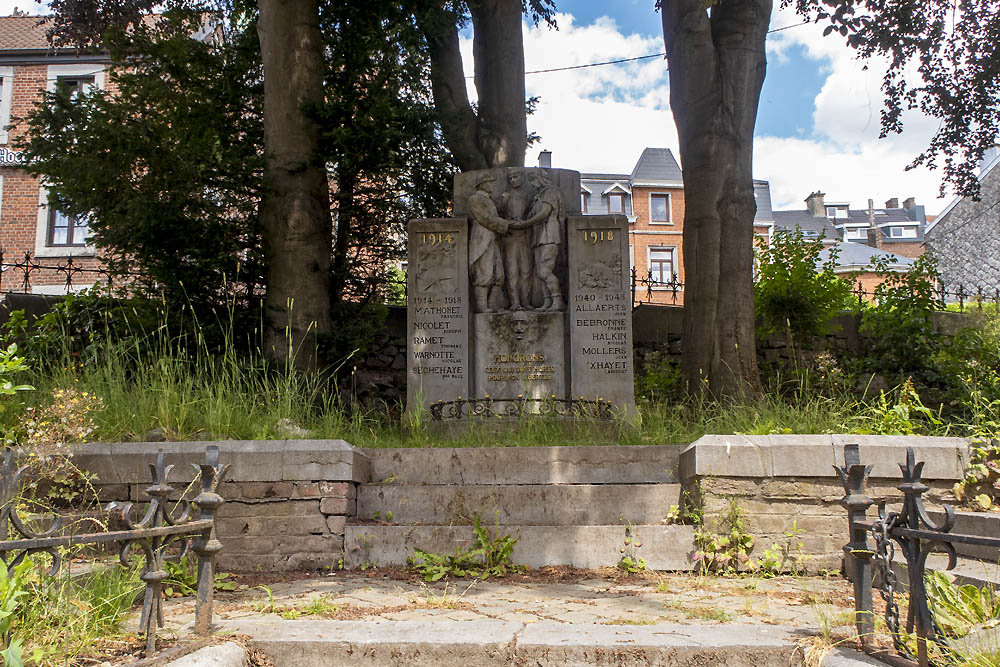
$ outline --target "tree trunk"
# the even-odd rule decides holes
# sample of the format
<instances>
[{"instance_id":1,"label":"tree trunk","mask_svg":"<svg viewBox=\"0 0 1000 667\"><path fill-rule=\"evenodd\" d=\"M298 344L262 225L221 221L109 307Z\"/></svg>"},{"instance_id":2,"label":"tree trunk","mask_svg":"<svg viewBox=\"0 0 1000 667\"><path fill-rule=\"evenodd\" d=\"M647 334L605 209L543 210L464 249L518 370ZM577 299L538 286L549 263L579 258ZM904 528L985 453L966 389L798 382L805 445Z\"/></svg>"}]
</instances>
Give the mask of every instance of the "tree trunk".
<instances>
[{"instance_id":1,"label":"tree trunk","mask_svg":"<svg viewBox=\"0 0 1000 667\"><path fill-rule=\"evenodd\" d=\"M753 295L753 221L756 210L752 177L753 134L760 93L766 70L765 41L773 0L723 0L706 11L704 0L662 0L661 6L665 45L669 64L671 106L677 126L685 192L684 244L685 286L683 373L692 391L707 391L717 397L755 396L760 390L756 355Z\"/></svg>"},{"instance_id":2,"label":"tree trunk","mask_svg":"<svg viewBox=\"0 0 1000 667\"><path fill-rule=\"evenodd\" d=\"M317 363L316 337L330 332L330 255L332 238L328 181L325 162L319 152L319 131L309 109L322 104L324 64L317 0L259 0L258 28L264 76L264 134L266 162L260 212L268 270L264 331L265 352L270 358L304 371L316 370Z\"/></svg>"},{"instance_id":3,"label":"tree trunk","mask_svg":"<svg viewBox=\"0 0 1000 667\"><path fill-rule=\"evenodd\" d=\"M455 15L444 8L433 8L420 12L418 20L428 42L431 65L431 79L435 105L445 141L461 171L507 166L523 166L527 142L526 103L522 25L522 5L520 0L469 0L474 32L475 82L478 93L478 115L469 102Z\"/></svg>"}]
</instances>

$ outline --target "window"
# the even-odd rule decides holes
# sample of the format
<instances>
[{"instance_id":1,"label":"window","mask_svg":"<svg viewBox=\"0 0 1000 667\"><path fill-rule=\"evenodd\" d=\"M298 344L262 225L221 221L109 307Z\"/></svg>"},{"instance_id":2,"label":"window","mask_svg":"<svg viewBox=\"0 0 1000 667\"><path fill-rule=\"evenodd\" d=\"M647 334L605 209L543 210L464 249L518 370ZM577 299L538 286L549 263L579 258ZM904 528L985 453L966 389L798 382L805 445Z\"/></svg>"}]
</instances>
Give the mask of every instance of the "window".
<instances>
[{"instance_id":1,"label":"window","mask_svg":"<svg viewBox=\"0 0 1000 667\"><path fill-rule=\"evenodd\" d=\"M867 240L867 228L861 227L857 228L847 228L845 231L845 238L851 240L851 239L858 240Z\"/></svg>"},{"instance_id":2,"label":"window","mask_svg":"<svg viewBox=\"0 0 1000 667\"><path fill-rule=\"evenodd\" d=\"M650 221L654 223L671 223L670 194L650 194Z\"/></svg>"},{"instance_id":3,"label":"window","mask_svg":"<svg viewBox=\"0 0 1000 667\"><path fill-rule=\"evenodd\" d=\"M49 208L49 218L47 242L47 246L85 246L89 235L88 220L84 217L79 218L66 215L50 203Z\"/></svg>"},{"instance_id":4,"label":"window","mask_svg":"<svg viewBox=\"0 0 1000 667\"><path fill-rule=\"evenodd\" d=\"M676 270L674 258L675 252L675 248L649 248L649 270L653 281L660 283L668 283L673 280Z\"/></svg>"},{"instance_id":5,"label":"window","mask_svg":"<svg viewBox=\"0 0 1000 667\"><path fill-rule=\"evenodd\" d=\"M608 196L608 209L610 214L625 214L625 197L624 193L610 193Z\"/></svg>"},{"instance_id":6,"label":"window","mask_svg":"<svg viewBox=\"0 0 1000 667\"><path fill-rule=\"evenodd\" d=\"M890 236L894 238L917 238L917 231L916 227L909 226L911 227L890 227Z\"/></svg>"},{"instance_id":7,"label":"window","mask_svg":"<svg viewBox=\"0 0 1000 667\"><path fill-rule=\"evenodd\" d=\"M0 144L6 144L8 141L8 136L7 127L10 122L10 118L13 87L13 67L7 66L5 67L0 67Z\"/></svg>"},{"instance_id":8,"label":"window","mask_svg":"<svg viewBox=\"0 0 1000 667\"><path fill-rule=\"evenodd\" d=\"M56 82L57 89L63 91L68 91L71 99L75 99L84 94L95 85L95 76L93 74L84 76L66 75L57 77Z\"/></svg>"},{"instance_id":9,"label":"window","mask_svg":"<svg viewBox=\"0 0 1000 667\"><path fill-rule=\"evenodd\" d=\"M588 211L588 195L586 191L581 191L581 212L585 215Z\"/></svg>"}]
</instances>

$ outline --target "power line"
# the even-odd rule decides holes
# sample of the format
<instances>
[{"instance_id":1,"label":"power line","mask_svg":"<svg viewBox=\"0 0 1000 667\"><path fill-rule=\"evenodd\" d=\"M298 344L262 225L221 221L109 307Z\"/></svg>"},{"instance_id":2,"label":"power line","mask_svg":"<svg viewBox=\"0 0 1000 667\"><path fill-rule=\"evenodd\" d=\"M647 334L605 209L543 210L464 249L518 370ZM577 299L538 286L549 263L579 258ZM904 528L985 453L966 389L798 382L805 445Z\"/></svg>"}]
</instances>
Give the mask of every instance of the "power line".
<instances>
[{"instance_id":1,"label":"power line","mask_svg":"<svg viewBox=\"0 0 1000 667\"><path fill-rule=\"evenodd\" d=\"M524 74L535 74L565 71L616 64L631 62L666 56L666 52L661 52L635 57L570 66L528 71ZM775 33L809 24L812 21L803 21L803 22L784 26L768 30L767 34ZM475 77L467 76L470 79Z\"/></svg>"}]
</instances>

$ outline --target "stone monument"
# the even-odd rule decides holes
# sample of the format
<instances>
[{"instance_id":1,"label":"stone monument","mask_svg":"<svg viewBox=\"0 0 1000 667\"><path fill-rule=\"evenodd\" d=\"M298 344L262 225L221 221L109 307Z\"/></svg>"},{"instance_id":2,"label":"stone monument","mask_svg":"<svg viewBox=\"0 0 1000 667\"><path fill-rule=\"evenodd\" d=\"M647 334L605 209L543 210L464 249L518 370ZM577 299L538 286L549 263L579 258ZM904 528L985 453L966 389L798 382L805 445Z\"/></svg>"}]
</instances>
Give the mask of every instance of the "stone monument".
<instances>
[{"instance_id":1,"label":"stone monument","mask_svg":"<svg viewBox=\"0 0 1000 667\"><path fill-rule=\"evenodd\" d=\"M461 173L454 178L454 218L410 221L408 229L408 413L429 409L436 418L479 416L517 416L526 414L579 415L634 411L627 221L623 216L580 216L580 174L569 170L513 167Z\"/></svg>"}]
</instances>

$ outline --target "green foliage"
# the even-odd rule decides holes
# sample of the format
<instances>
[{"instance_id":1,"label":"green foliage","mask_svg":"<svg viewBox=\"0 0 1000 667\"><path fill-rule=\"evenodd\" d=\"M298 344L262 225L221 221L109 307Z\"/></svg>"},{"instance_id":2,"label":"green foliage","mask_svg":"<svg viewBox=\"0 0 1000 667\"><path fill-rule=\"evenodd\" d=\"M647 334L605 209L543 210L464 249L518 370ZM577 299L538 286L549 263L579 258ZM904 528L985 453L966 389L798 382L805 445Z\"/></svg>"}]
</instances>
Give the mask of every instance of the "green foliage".
<instances>
[{"instance_id":1,"label":"green foliage","mask_svg":"<svg viewBox=\"0 0 1000 667\"><path fill-rule=\"evenodd\" d=\"M441 555L415 548L414 555L408 558L410 568L421 575L428 582L437 581L447 576L465 577L469 576L485 580L492 576L504 576L510 573L522 572L527 568L512 563L510 559L517 540L508 535L493 537L488 527L483 527L479 518L475 516L473 525L476 538L470 549L457 549L453 555Z\"/></svg>"},{"instance_id":2,"label":"green foliage","mask_svg":"<svg viewBox=\"0 0 1000 667\"><path fill-rule=\"evenodd\" d=\"M954 485L954 491L959 500L977 510L988 511L1000 509L1000 440L994 439L987 443L983 442L976 443L971 447L969 464L966 468L966 477Z\"/></svg>"},{"instance_id":3,"label":"green foliage","mask_svg":"<svg viewBox=\"0 0 1000 667\"><path fill-rule=\"evenodd\" d=\"M52 578L40 570L41 563L36 563L36 568L26 574L26 585L30 593L19 610L13 629L13 636L22 641L27 664L50 665L78 664L77 659L89 659L100 655L103 643L119 636L137 598L144 588L136 568L124 567L116 563L100 565L87 574L71 576L67 570ZM64 552L63 557L68 560L73 554Z\"/></svg>"},{"instance_id":4,"label":"green foliage","mask_svg":"<svg viewBox=\"0 0 1000 667\"><path fill-rule=\"evenodd\" d=\"M925 425L941 425L941 421L930 409L923 405L911 378L907 378L896 390L893 403L882 391L879 397L859 418L857 432L881 435L913 435L926 430Z\"/></svg>"},{"instance_id":5,"label":"green foliage","mask_svg":"<svg viewBox=\"0 0 1000 667\"><path fill-rule=\"evenodd\" d=\"M197 591L197 564L195 558L189 555L178 560L164 560L164 568L168 575L164 582L164 596L169 597L185 597L195 595ZM215 572L213 579L213 588L217 591L235 591L235 584L231 574Z\"/></svg>"},{"instance_id":6,"label":"green foliage","mask_svg":"<svg viewBox=\"0 0 1000 667\"><path fill-rule=\"evenodd\" d=\"M932 314L944 307L934 288L940 277L936 262L931 255L925 254L915 260L908 272L898 272L891 269L891 261L886 257L875 258L874 264L877 275L881 281L874 291L874 301L864 312L860 331L871 339L871 352L861 360L862 371L889 374L901 379L910 374L924 381L934 381L938 378L932 363L939 340L934 330Z\"/></svg>"},{"instance_id":7,"label":"green foliage","mask_svg":"<svg viewBox=\"0 0 1000 667\"><path fill-rule=\"evenodd\" d=\"M797 521L793 520L791 528L784 533L784 539L775 542L762 552L759 559L749 561L750 568L763 576L772 576L787 572L796 575L803 573L806 561L811 557L805 551L801 536L806 531L797 527Z\"/></svg>"},{"instance_id":8,"label":"green foliage","mask_svg":"<svg viewBox=\"0 0 1000 667\"><path fill-rule=\"evenodd\" d=\"M29 369L23 357L16 356L17 348L16 343L11 343L5 348L0 347L0 416L6 409L6 402L19 393L34 390L33 386L25 384L14 384L14 376ZM12 429L0 427L0 432L4 444L10 444L13 438Z\"/></svg>"},{"instance_id":9,"label":"green foliage","mask_svg":"<svg viewBox=\"0 0 1000 667\"><path fill-rule=\"evenodd\" d=\"M979 588L971 584L959 585L954 584L954 576L945 572L931 571L925 575L925 584L927 589L928 603L932 613L934 622L941 632L950 637L963 637L983 624L1000 618L1000 596L988 588Z\"/></svg>"},{"instance_id":10,"label":"green foliage","mask_svg":"<svg viewBox=\"0 0 1000 667\"><path fill-rule=\"evenodd\" d=\"M827 258L821 262L820 256L824 246L822 239L806 239L797 227L795 232L775 234L769 243L759 238L756 246L757 278L755 285L755 309L762 335L784 332L790 333L799 346L812 337L825 334L831 318L851 302L851 284L835 274L837 251L835 247L830 249Z\"/></svg>"},{"instance_id":11,"label":"green foliage","mask_svg":"<svg viewBox=\"0 0 1000 667\"><path fill-rule=\"evenodd\" d=\"M643 399L650 401L676 400L683 397L684 386L679 364L671 359L663 353L646 351L642 356L636 355L641 361L635 376L635 395L637 399Z\"/></svg>"},{"instance_id":12,"label":"green foliage","mask_svg":"<svg viewBox=\"0 0 1000 667\"><path fill-rule=\"evenodd\" d=\"M261 116L262 89L256 28L253 21L223 32L225 39L200 41L190 37L204 16L197 12L184 13L175 8L167 13L170 19L158 28L106 36L112 52L123 54L108 73L118 91L96 89L71 100L66 90L48 94L31 112L22 146L32 173L45 177L53 204L70 215L88 215L94 243L104 249L103 256L113 271L139 270L173 303L212 303L224 295L250 297L265 276L257 211L263 163Z\"/></svg>"},{"instance_id":13,"label":"green foliage","mask_svg":"<svg viewBox=\"0 0 1000 667\"><path fill-rule=\"evenodd\" d=\"M20 564L12 568L8 568L4 562L0 559L0 648L0 655L3 659L5 667L21 667L23 663L22 657L23 639L14 636L14 624L22 606L22 600L30 596L30 592L27 586L27 576L33 565L31 558L25 558Z\"/></svg>"},{"instance_id":14,"label":"green foliage","mask_svg":"<svg viewBox=\"0 0 1000 667\"><path fill-rule=\"evenodd\" d=\"M731 498L726 514L720 517L713 531L704 525L695 530L695 542L696 550L693 558L702 572L714 571L726 574L737 572L750 562L750 554L754 546L755 538L745 530L744 513L736 498Z\"/></svg>"}]
</instances>

